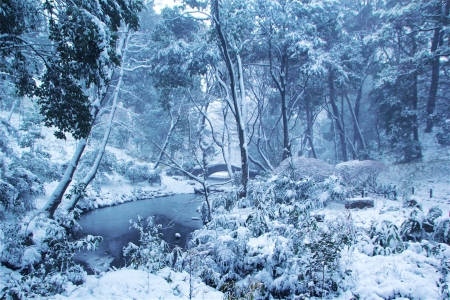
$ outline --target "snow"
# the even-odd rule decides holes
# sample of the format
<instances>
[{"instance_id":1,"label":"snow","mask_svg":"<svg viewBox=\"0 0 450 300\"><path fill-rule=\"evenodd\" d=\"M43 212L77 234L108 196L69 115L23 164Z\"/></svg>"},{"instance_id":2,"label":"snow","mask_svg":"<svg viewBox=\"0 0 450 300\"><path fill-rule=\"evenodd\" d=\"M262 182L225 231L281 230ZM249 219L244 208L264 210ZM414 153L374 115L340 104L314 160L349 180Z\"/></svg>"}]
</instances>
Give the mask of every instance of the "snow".
<instances>
[{"instance_id":1,"label":"snow","mask_svg":"<svg viewBox=\"0 0 450 300\"><path fill-rule=\"evenodd\" d=\"M406 295L410 295L415 299L439 299L439 289L436 285L440 275L435 269L441 264L437 259L424 257L426 256L407 250L397 255L385 256L368 256L356 250L347 252L343 256L343 260L347 260L346 268L352 271L351 275L352 285L352 293L360 295L361 299L383 299L394 298L397 294ZM338 299L346 299L345 294Z\"/></svg>"},{"instance_id":2,"label":"snow","mask_svg":"<svg viewBox=\"0 0 450 300\"><path fill-rule=\"evenodd\" d=\"M58 295L53 299L83 299L87 300L92 299L158 299L190 299L190 290L192 290L192 299L223 299L223 294L205 285L198 280L192 279L192 287L190 287L190 281L189 274L185 272L175 272L166 267L155 274L139 270L133 270L125 269L101 274L97 276L92 275L87 277L86 282L80 286L69 286L67 295Z\"/></svg>"},{"instance_id":3,"label":"snow","mask_svg":"<svg viewBox=\"0 0 450 300\"><path fill-rule=\"evenodd\" d=\"M341 290L335 299L351 299L358 295L360 299L437 299L441 297L440 287L442 258L450 258L450 247L445 248L440 255L429 255L425 249L428 242L424 240L419 243L409 242L405 251L388 255L374 255L374 245L368 236L366 241L362 238L358 245L345 248L341 253L340 267L342 271L349 274L342 283ZM397 184L398 200L387 199L376 195L369 195L374 201L374 208L346 210L343 202L332 201L324 208L314 212L325 215L325 221L341 218L350 219L354 230L368 230L376 220L381 231L381 221L388 221L400 228L401 224L411 216L419 221L423 219L430 208L437 205L443 212L443 216L438 221L450 215L450 210L450 148L443 148L438 151L423 150L425 157L422 161L405 164L390 165L387 171L380 175L379 182L385 184ZM68 285L64 294L55 296L51 299L188 299L192 290L192 299L223 299L224 294L206 285L197 278L191 278L187 272L176 272L165 267L154 275L141 270L121 269L95 275L86 275L86 281L80 286ZM142 182L133 185L123 177L115 173L109 177L109 182L102 185L100 195L89 189L89 194L95 197L97 207L108 206L136 200L146 196L156 197L171 194L193 193L196 184L190 180L162 175L162 186L155 186ZM277 247L285 248L289 240L272 231L256 237L250 237L246 243L247 250L255 264L261 261L267 264L270 256L274 254ZM68 162L76 147L76 140L61 141L53 137L52 130L43 127L42 131L46 138L36 143L51 154L52 161L62 164ZM253 277L245 280L264 282L281 288L292 280L289 273L275 279L266 269L254 272ZM26 267L39 261L41 255L36 246L29 246L24 251L21 258L22 266ZM253 210L248 207L234 210L226 217L242 225ZM33 232L33 240L36 244L44 237L47 224L31 222L28 231ZM59 182L44 183L46 194L36 200L37 209L42 208ZM4 287L10 275L19 277L18 273L0 265L0 291ZM119 149L107 146L107 150L115 154L118 161L131 161L136 160ZM415 199L424 211L411 214L413 208L404 207L403 199ZM236 259L236 253L225 252L229 248L224 248L221 258L225 263L229 259ZM215 242L222 244L231 244L232 240L229 235L220 235ZM239 226L237 234L242 241L248 232ZM318 195L322 202L329 198L329 191ZM291 189L285 193L286 198L291 198L295 193ZM18 118L15 114L12 120L12 124L18 124ZM13 151L19 153L27 149L14 148ZM284 207L286 214L291 207ZM348 163L352 167L356 167L356 163ZM411 195L411 187L414 187L414 195ZM433 189L433 197L428 193ZM0 251L5 246L0 243Z\"/></svg>"}]
</instances>

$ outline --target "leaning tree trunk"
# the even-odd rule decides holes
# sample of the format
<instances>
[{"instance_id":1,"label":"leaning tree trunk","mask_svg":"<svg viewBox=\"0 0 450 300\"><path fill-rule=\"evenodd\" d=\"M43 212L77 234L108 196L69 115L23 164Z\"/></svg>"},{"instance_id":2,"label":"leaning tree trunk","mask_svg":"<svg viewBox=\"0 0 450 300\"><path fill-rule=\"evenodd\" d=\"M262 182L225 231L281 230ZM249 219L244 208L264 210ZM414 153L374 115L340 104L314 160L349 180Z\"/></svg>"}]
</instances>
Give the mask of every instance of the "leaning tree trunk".
<instances>
[{"instance_id":1,"label":"leaning tree trunk","mask_svg":"<svg viewBox=\"0 0 450 300\"><path fill-rule=\"evenodd\" d=\"M20 99L18 96L17 98L14 102L10 110L6 119L7 122L10 122L12 115L16 107L20 100Z\"/></svg>"},{"instance_id":2,"label":"leaning tree trunk","mask_svg":"<svg viewBox=\"0 0 450 300\"><path fill-rule=\"evenodd\" d=\"M283 142L282 161L291 156L291 148L289 135L288 118L288 112L286 94L288 70L288 60L287 49L288 48L284 47L281 57L280 70L280 75L278 79L275 75L273 68L272 45L271 41L269 39L269 58L270 74L280 95L281 105L281 114L283 133Z\"/></svg>"},{"instance_id":3,"label":"leaning tree trunk","mask_svg":"<svg viewBox=\"0 0 450 300\"><path fill-rule=\"evenodd\" d=\"M58 185L53 192L43 209L44 212L48 213L50 218L54 218L55 211L61 203L64 195L73 178L73 176L76 170L81 157L85 149L87 142L87 138L83 138L78 141L77 147L67 167L63 176ZM93 103L91 111L92 118L91 129L100 110L101 105L106 96L106 91L103 92L101 98L97 98L97 100ZM76 191L73 192L76 194Z\"/></svg>"},{"instance_id":4,"label":"leaning tree trunk","mask_svg":"<svg viewBox=\"0 0 450 300\"><path fill-rule=\"evenodd\" d=\"M90 183L94 179L100 165L102 159L105 152L106 146L112 129L115 113L116 112L118 99L123 80L124 72L124 67L125 51L126 45L130 37L130 33L128 31L124 37L125 41L123 41L122 61L119 73L118 81L113 94L113 102L111 107L110 114L107 127L100 145L98 151L96 158L91 168L82 180L81 183L80 188L77 192L73 194L69 201L64 205L67 212L72 211L76 206L78 202L81 198L82 194Z\"/></svg>"},{"instance_id":5,"label":"leaning tree trunk","mask_svg":"<svg viewBox=\"0 0 450 300\"><path fill-rule=\"evenodd\" d=\"M48 213L50 218L53 218L56 210L60 204L62 200L64 194L71 182L79 161L83 153L86 146L87 142L86 138L83 138L78 141L77 147L67 167L63 176L58 185L53 192L43 209L44 212Z\"/></svg>"},{"instance_id":6,"label":"leaning tree trunk","mask_svg":"<svg viewBox=\"0 0 450 300\"><path fill-rule=\"evenodd\" d=\"M171 123L163 145L162 149L159 154L157 158L153 167L153 169L154 169L158 168L159 164L160 164L164 154L164 152L167 148L172 135L175 128L180 118L180 114L178 113L177 117L175 120L172 112L170 112Z\"/></svg>"}]
</instances>

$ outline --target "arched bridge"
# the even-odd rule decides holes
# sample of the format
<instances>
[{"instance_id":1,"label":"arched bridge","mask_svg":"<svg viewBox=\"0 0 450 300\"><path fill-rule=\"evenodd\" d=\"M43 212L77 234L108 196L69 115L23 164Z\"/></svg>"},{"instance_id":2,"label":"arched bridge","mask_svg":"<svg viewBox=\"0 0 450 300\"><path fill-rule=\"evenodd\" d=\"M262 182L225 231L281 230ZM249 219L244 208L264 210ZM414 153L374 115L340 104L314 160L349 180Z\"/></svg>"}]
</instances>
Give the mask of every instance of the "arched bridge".
<instances>
[{"instance_id":1,"label":"arched bridge","mask_svg":"<svg viewBox=\"0 0 450 300\"><path fill-rule=\"evenodd\" d=\"M207 177L208 177L213 174L219 172L228 172L227 165L223 163L218 163L220 164L213 164L208 166L207 171ZM198 167L193 169L190 173L193 175L197 176L201 175L204 171L200 168ZM249 170L249 177L251 178L255 178L258 173L257 171L253 170ZM241 167L235 165L231 165L232 171L236 172L241 170Z\"/></svg>"}]
</instances>

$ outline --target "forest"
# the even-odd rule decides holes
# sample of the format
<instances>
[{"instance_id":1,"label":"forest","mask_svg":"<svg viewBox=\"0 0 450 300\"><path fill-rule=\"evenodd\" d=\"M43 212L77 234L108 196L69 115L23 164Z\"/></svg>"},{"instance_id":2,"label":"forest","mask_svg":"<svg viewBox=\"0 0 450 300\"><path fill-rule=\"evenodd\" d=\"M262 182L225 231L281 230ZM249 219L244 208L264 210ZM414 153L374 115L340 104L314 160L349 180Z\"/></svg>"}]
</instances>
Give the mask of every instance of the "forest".
<instances>
[{"instance_id":1,"label":"forest","mask_svg":"<svg viewBox=\"0 0 450 300\"><path fill-rule=\"evenodd\" d=\"M0 9L0 299L342 299L450 299L450 95L446 92L450 85L450 0L184 0L180 1L126 0L1 0ZM139 241L122 248L125 265L100 270L82 265L73 257L82 250L98 251L104 237L85 233L79 221L87 212L138 200L164 201L163 195L195 194L200 226L189 235L187 245L169 246L156 216L133 215L130 229L139 232Z\"/></svg>"}]
</instances>

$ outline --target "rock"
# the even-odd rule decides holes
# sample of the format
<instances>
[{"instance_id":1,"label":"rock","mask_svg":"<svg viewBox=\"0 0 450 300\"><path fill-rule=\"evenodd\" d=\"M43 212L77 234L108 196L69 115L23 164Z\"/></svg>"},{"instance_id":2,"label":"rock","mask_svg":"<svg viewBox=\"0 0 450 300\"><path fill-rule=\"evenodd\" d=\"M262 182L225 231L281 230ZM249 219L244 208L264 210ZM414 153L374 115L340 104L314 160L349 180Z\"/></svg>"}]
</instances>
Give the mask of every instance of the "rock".
<instances>
[{"instance_id":1,"label":"rock","mask_svg":"<svg viewBox=\"0 0 450 300\"><path fill-rule=\"evenodd\" d=\"M194 193L197 194L204 194L204 189L202 188L198 188L194 187ZM208 186L207 190L209 194L210 191L210 188Z\"/></svg>"},{"instance_id":2,"label":"rock","mask_svg":"<svg viewBox=\"0 0 450 300\"><path fill-rule=\"evenodd\" d=\"M317 222L324 222L324 218L326 217L322 214L314 214L311 216L315 218Z\"/></svg>"},{"instance_id":3,"label":"rock","mask_svg":"<svg viewBox=\"0 0 450 300\"><path fill-rule=\"evenodd\" d=\"M178 233L175 233L175 237L178 239L182 238L180 237L182 236Z\"/></svg>"},{"instance_id":4,"label":"rock","mask_svg":"<svg viewBox=\"0 0 450 300\"><path fill-rule=\"evenodd\" d=\"M368 207L374 207L374 200L371 198L349 198L345 203L345 208L348 209L352 209L356 208L361 209Z\"/></svg>"}]
</instances>

